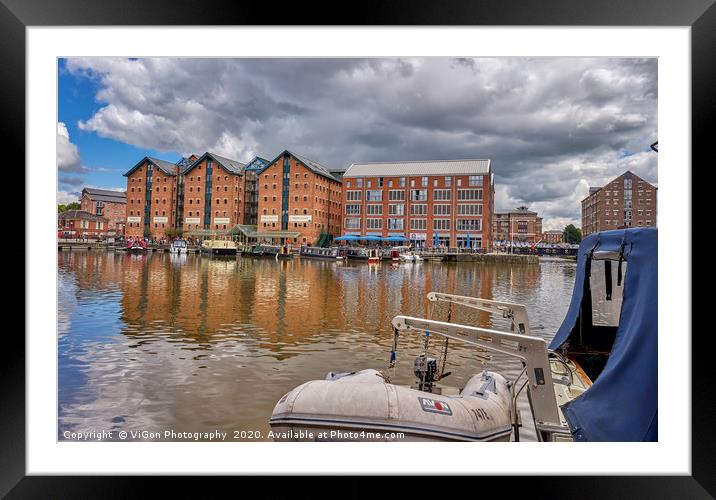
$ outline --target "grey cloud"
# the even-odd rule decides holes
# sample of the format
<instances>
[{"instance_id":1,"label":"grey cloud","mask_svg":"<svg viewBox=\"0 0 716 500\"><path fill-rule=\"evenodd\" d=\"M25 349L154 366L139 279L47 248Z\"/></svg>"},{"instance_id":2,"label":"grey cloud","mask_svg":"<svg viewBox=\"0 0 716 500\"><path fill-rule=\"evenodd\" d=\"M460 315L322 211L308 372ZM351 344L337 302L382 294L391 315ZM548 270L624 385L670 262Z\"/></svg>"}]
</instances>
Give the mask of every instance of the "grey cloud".
<instances>
[{"instance_id":1,"label":"grey cloud","mask_svg":"<svg viewBox=\"0 0 716 500\"><path fill-rule=\"evenodd\" d=\"M526 204L541 211L544 218L579 223L579 201L591 185L599 185L628 169L654 183L657 179L657 156L647 148L657 137L657 59L593 58L539 58L219 59L142 59L86 58L67 60L68 71L97 80L99 110L79 123L81 129L137 146L165 151L196 152L211 150L245 161L256 154L269 158L288 147L331 167L344 167L353 162L453 158L491 158L499 189L498 208L511 208L500 204Z\"/></svg>"}]
</instances>

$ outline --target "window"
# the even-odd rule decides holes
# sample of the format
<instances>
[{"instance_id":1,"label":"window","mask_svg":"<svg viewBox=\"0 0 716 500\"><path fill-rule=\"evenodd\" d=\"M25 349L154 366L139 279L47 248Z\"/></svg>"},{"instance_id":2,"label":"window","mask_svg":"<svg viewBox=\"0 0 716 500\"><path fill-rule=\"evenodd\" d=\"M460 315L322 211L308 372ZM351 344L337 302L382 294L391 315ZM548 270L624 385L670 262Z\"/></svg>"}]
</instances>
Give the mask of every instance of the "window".
<instances>
[{"instance_id":1,"label":"window","mask_svg":"<svg viewBox=\"0 0 716 500\"><path fill-rule=\"evenodd\" d=\"M345 207L345 213L348 215L360 215L360 210L361 206L357 204L352 204L348 205L348 203Z\"/></svg>"},{"instance_id":2,"label":"window","mask_svg":"<svg viewBox=\"0 0 716 500\"><path fill-rule=\"evenodd\" d=\"M404 204L389 204L389 215L396 215L403 216L404 214Z\"/></svg>"},{"instance_id":3,"label":"window","mask_svg":"<svg viewBox=\"0 0 716 500\"><path fill-rule=\"evenodd\" d=\"M406 185L406 179L405 177L401 177L399 180L399 186L404 188Z\"/></svg>"},{"instance_id":4,"label":"window","mask_svg":"<svg viewBox=\"0 0 716 500\"><path fill-rule=\"evenodd\" d=\"M438 201L447 201L451 200L451 190L447 189L438 189L433 191L433 200Z\"/></svg>"},{"instance_id":5,"label":"window","mask_svg":"<svg viewBox=\"0 0 716 500\"><path fill-rule=\"evenodd\" d=\"M425 219L411 219L410 222L410 229L413 230L426 230L427 228L427 220Z\"/></svg>"},{"instance_id":6,"label":"window","mask_svg":"<svg viewBox=\"0 0 716 500\"><path fill-rule=\"evenodd\" d=\"M469 176L469 185L472 186L482 186L483 184L483 176L479 175L473 175Z\"/></svg>"},{"instance_id":7,"label":"window","mask_svg":"<svg viewBox=\"0 0 716 500\"><path fill-rule=\"evenodd\" d=\"M433 219L433 229L436 230L449 230L450 228L450 219Z\"/></svg>"},{"instance_id":8,"label":"window","mask_svg":"<svg viewBox=\"0 0 716 500\"><path fill-rule=\"evenodd\" d=\"M482 189L459 189L457 195L457 200L472 201L478 201L482 200Z\"/></svg>"},{"instance_id":9,"label":"window","mask_svg":"<svg viewBox=\"0 0 716 500\"><path fill-rule=\"evenodd\" d=\"M405 199L405 191L403 190L390 190L389 193L389 201L404 201Z\"/></svg>"},{"instance_id":10,"label":"window","mask_svg":"<svg viewBox=\"0 0 716 500\"><path fill-rule=\"evenodd\" d=\"M427 187L428 183L428 177L424 176L421 179L421 187Z\"/></svg>"},{"instance_id":11,"label":"window","mask_svg":"<svg viewBox=\"0 0 716 500\"><path fill-rule=\"evenodd\" d=\"M444 179L444 183L445 187L451 187L452 185L452 177L450 176L446 176Z\"/></svg>"},{"instance_id":12,"label":"window","mask_svg":"<svg viewBox=\"0 0 716 500\"><path fill-rule=\"evenodd\" d=\"M427 201L427 190L411 190L411 201Z\"/></svg>"},{"instance_id":13,"label":"window","mask_svg":"<svg viewBox=\"0 0 716 500\"><path fill-rule=\"evenodd\" d=\"M346 229L360 229L361 227L361 219L359 218L345 218L345 224L344 224Z\"/></svg>"},{"instance_id":14,"label":"window","mask_svg":"<svg viewBox=\"0 0 716 500\"><path fill-rule=\"evenodd\" d=\"M396 219L390 218L386 220L388 225L387 227L389 231L392 230L403 230L404 226L404 219Z\"/></svg>"},{"instance_id":15,"label":"window","mask_svg":"<svg viewBox=\"0 0 716 500\"><path fill-rule=\"evenodd\" d=\"M361 199L361 191L346 191L346 200L349 201L360 201Z\"/></svg>"},{"instance_id":16,"label":"window","mask_svg":"<svg viewBox=\"0 0 716 500\"><path fill-rule=\"evenodd\" d=\"M457 215L473 215L482 216L482 204L458 204L457 207Z\"/></svg>"},{"instance_id":17,"label":"window","mask_svg":"<svg viewBox=\"0 0 716 500\"><path fill-rule=\"evenodd\" d=\"M456 229L460 231L482 231L481 223L481 219L457 219L456 224ZM523 232L518 229L518 232Z\"/></svg>"},{"instance_id":18,"label":"window","mask_svg":"<svg viewBox=\"0 0 716 500\"><path fill-rule=\"evenodd\" d=\"M363 184L363 180L362 178L358 178L357 180L356 178L356 187L361 188L362 188Z\"/></svg>"},{"instance_id":19,"label":"window","mask_svg":"<svg viewBox=\"0 0 716 500\"><path fill-rule=\"evenodd\" d=\"M451 205L445 204L435 204L437 205L433 205L433 215L443 215L441 216L448 215L448 217L451 213Z\"/></svg>"},{"instance_id":20,"label":"window","mask_svg":"<svg viewBox=\"0 0 716 500\"><path fill-rule=\"evenodd\" d=\"M378 180L378 187L383 187L384 181L383 177L380 177Z\"/></svg>"},{"instance_id":21,"label":"window","mask_svg":"<svg viewBox=\"0 0 716 500\"><path fill-rule=\"evenodd\" d=\"M411 205L410 208L410 214L411 216L420 215L427 215L427 205L423 204L418 204L416 205Z\"/></svg>"},{"instance_id":22,"label":"window","mask_svg":"<svg viewBox=\"0 0 716 500\"><path fill-rule=\"evenodd\" d=\"M365 192L366 196L366 201L382 201L382 191L378 190L368 190Z\"/></svg>"},{"instance_id":23,"label":"window","mask_svg":"<svg viewBox=\"0 0 716 500\"><path fill-rule=\"evenodd\" d=\"M382 229L382 219L378 218L370 218L366 219L366 229Z\"/></svg>"},{"instance_id":24,"label":"window","mask_svg":"<svg viewBox=\"0 0 716 500\"><path fill-rule=\"evenodd\" d=\"M382 215L383 211L383 205L381 204L373 204L365 206L367 207L367 214L370 215Z\"/></svg>"}]
</instances>

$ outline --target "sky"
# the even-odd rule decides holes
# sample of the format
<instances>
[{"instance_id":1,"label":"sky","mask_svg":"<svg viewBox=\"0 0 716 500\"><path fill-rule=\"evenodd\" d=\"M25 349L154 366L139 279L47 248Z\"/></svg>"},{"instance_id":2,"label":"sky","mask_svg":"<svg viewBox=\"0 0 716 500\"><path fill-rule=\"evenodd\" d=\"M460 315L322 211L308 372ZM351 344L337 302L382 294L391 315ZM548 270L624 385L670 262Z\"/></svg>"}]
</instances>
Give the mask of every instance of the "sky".
<instances>
[{"instance_id":1,"label":"sky","mask_svg":"<svg viewBox=\"0 0 716 500\"><path fill-rule=\"evenodd\" d=\"M272 159L287 148L331 168L346 168L353 162L490 158L495 178L495 210L527 206L544 217L544 229L561 229L568 223L580 224L580 203L591 186L600 186L628 170L657 185L657 154L648 146L657 140L657 60L621 58L440 58L354 59L330 58L259 59L175 58L72 58L59 60L57 141L58 199L60 203L76 201L83 186L122 190L127 186L123 174L147 155L176 162L185 155L210 151L245 163L255 156Z\"/></svg>"}]
</instances>

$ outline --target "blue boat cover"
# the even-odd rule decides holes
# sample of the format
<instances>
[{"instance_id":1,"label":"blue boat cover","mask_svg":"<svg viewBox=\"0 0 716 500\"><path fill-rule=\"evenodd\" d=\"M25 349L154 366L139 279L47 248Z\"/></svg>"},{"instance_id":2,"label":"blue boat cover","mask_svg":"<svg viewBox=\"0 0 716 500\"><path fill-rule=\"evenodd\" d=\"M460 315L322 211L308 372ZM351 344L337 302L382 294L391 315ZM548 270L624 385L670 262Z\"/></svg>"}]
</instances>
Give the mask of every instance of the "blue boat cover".
<instances>
[{"instance_id":1,"label":"blue boat cover","mask_svg":"<svg viewBox=\"0 0 716 500\"><path fill-rule=\"evenodd\" d=\"M576 278L570 307L562 324L550 345L550 349L556 350L568 340L578 320L584 290L587 261L592 251L610 251L619 252L623 245L627 268L624 277L622 310L614 344L603 370L594 383L583 395L561 407L575 441L600 441L617 442L658 440L658 358L658 234L656 228L634 228L592 234L583 240L579 248Z\"/></svg>"}]
</instances>

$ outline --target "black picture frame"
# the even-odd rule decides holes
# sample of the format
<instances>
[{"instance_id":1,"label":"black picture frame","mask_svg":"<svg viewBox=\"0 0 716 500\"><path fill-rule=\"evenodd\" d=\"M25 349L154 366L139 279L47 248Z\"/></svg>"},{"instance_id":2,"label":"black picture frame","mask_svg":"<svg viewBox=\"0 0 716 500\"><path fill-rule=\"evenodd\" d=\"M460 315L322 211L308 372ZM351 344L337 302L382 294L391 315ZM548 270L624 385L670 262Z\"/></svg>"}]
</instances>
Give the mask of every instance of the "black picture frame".
<instances>
[{"instance_id":1,"label":"black picture frame","mask_svg":"<svg viewBox=\"0 0 716 500\"><path fill-rule=\"evenodd\" d=\"M30 26L177 25L404 25L601 26L691 26L692 98L692 165L711 165L714 149L707 137L716 106L716 7L713 0L681 0L677 2L641 0L456 0L441 2L426 0L365 1L350 5L333 2L294 3L169 0L135 1L83 0L0 0L0 49L4 66L0 74L0 117L0 135L6 144L3 157L13 159L13 165L25 164L25 28ZM511 494L525 493L534 496L596 498L617 496L635 498L709 498L716 495L715 410L716 392L710 386L710 331L692 328L692 374L669 374L681 378L691 375L692 384L692 476L655 476L633 477L531 477L521 481L509 480ZM141 493L144 487L136 478L108 477L41 477L25 475L25 340L14 328L5 331L5 355L0 365L0 495L10 498L45 497L129 496ZM342 490L360 494L374 494L371 487L358 477L343 482ZM161 480L162 488L181 488L186 495L190 492L183 479ZM16 186L25 185L23 172L14 168ZM416 464L416 473L429 473L429 465ZM692 293L692 303L698 305L698 293ZM504 480L497 477L487 491ZM667 166L687 172L688 166ZM685 228L684 233L690 238L692 228Z\"/></svg>"}]
</instances>

